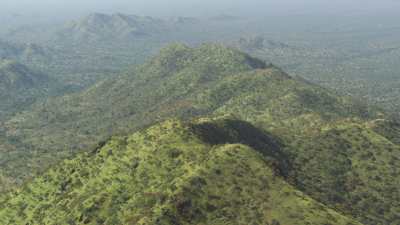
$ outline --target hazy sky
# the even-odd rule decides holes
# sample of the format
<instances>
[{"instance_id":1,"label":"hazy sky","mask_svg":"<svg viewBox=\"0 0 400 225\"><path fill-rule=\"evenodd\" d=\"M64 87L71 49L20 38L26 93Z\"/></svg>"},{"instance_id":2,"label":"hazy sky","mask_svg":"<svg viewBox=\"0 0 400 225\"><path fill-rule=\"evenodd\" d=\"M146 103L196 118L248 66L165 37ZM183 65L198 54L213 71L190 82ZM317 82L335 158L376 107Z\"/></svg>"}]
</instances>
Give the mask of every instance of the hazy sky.
<instances>
[{"instance_id":1,"label":"hazy sky","mask_svg":"<svg viewBox=\"0 0 400 225\"><path fill-rule=\"evenodd\" d=\"M0 12L5 13L48 13L57 14L63 12L67 14L73 12L78 13L82 13L98 11L103 12L116 12L131 13L145 15L158 15L162 16L183 15L187 16L191 15L196 16L208 14L208 15L228 13L247 15L255 14L288 13L323 13L327 12L331 13L338 12L351 12L358 13L392 9L392 11L400 9L400 1L396 0L0 0Z\"/></svg>"}]
</instances>

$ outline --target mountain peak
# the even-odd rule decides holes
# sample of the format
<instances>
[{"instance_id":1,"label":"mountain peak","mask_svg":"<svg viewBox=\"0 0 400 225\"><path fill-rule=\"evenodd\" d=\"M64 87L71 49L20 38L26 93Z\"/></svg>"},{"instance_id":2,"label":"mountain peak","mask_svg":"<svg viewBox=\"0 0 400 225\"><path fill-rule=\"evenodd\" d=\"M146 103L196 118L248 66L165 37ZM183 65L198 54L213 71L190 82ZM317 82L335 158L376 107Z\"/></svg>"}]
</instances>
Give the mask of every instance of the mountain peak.
<instances>
[{"instance_id":1,"label":"mountain peak","mask_svg":"<svg viewBox=\"0 0 400 225\"><path fill-rule=\"evenodd\" d=\"M235 73L243 71L258 69L264 69L267 67L266 63L261 60L254 58L249 55L232 48L226 47L219 44L204 44L195 48L191 48L183 44L171 44L161 50L159 55L153 58L150 63L154 67L151 69L157 68L165 74L165 72L170 73L176 72L185 69L189 69L211 75L212 74L218 74ZM148 63L145 67L151 67Z\"/></svg>"}]
</instances>

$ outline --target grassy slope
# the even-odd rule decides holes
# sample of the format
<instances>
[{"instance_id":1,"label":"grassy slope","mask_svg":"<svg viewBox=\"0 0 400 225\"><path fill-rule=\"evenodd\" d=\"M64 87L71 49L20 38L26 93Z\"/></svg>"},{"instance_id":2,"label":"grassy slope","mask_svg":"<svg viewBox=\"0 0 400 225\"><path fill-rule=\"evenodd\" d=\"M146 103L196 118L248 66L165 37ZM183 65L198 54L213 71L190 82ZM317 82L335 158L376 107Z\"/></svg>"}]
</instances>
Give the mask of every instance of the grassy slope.
<instances>
[{"instance_id":1,"label":"grassy slope","mask_svg":"<svg viewBox=\"0 0 400 225\"><path fill-rule=\"evenodd\" d=\"M232 120L220 121L203 121L193 125L171 120L124 138L113 138L103 146L94 151L66 161L37 178L17 192L0 200L0 204L8 206L0 210L0 224L176 224L339 224L347 225L359 223L351 219L343 216L310 198L290 185L277 173L270 155L280 150L270 137L246 123ZM248 146L235 141L247 142Z\"/></svg>"},{"instance_id":2,"label":"grassy slope","mask_svg":"<svg viewBox=\"0 0 400 225\"><path fill-rule=\"evenodd\" d=\"M70 150L86 149L114 133L128 133L169 117L189 118L201 115L212 115L216 116L232 114L241 119L252 123L272 134L284 144L285 166L281 168L288 181L314 198L328 205L333 206L367 224L399 223L399 191L397 187L400 181L399 170L400 147L396 141L396 132L385 125L379 130L371 124L377 114L358 103L339 97L324 89L300 80L294 79L275 67L268 67L261 62L237 51L214 45L207 45L194 49L181 45L174 45L161 51L160 55L132 72L101 83L80 94L52 100L45 104L36 106L33 111L22 113L6 123L6 135L20 141L31 149L30 156L24 151L13 152L12 156L19 155L27 160L9 160L5 170L6 175L15 177L35 168L40 168L68 155ZM282 157L273 156L281 162Z\"/></svg>"}]
</instances>

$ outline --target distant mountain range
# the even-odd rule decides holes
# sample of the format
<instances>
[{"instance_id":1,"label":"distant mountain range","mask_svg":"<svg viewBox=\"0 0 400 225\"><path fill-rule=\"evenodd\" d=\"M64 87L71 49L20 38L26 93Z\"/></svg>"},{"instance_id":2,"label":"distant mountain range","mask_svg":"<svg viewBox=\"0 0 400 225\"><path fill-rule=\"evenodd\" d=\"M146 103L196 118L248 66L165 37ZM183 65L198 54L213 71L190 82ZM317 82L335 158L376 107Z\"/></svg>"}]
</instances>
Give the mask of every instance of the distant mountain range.
<instances>
[{"instance_id":1,"label":"distant mountain range","mask_svg":"<svg viewBox=\"0 0 400 225\"><path fill-rule=\"evenodd\" d=\"M299 78L291 77L280 69L237 50L213 44L192 48L178 43L162 49L158 55L121 75L107 79L80 93L53 98L36 104L29 109L14 116L3 123L0 140L14 140L10 147L1 153L1 172L7 181L19 178L23 180L53 165L51 169L26 184L20 190L0 196L0 204L9 206L0 210L0 223L5 224L62 224L70 222L92 224L194 224L281 224L398 224L400 207L399 174L400 147L399 142L400 124L387 118L380 110L368 107L362 102L337 95L330 91ZM60 159L75 156L59 164Z\"/></svg>"},{"instance_id":2,"label":"distant mountain range","mask_svg":"<svg viewBox=\"0 0 400 225\"><path fill-rule=\"evenodd\" d=\"M74 21L46 27L24 26L13 29L8 34L3 36L5 41L0 41L0 58L15 60L30 67L37 69L51 77L55 78L65 85L68 90L78 90L93 84L107 76L120 72L136 63L142 63L145 58L155 53L160 48L173 39L175 32L185 33L185 29L200 22L195 18L187 17L179 17L167 19L158 19L149 17L121 14L109 14L93 13Z\"/></svg>"},{"instance_id":3,"label":"distant mountain range","mask_svg":"<svg viewBox=\"0 0 400 225\"><path fill-rule=\"evenodd\" d=\"M152 37L157 40L163 39L172 33L184 27L199 23L198 19L191 17L176 17L168 19L160 19L148 16L141 16L118 13L114 14L92 13L77 20L68 22L64 24L50 27L45 31L43 27L25 26L12 29L5 36L10 40L16 40L21 43L31 42L27 37L34 37L33 43L56 45L73 42L74 43L96 41L94 42L131 41Z\"/></svg>"},{"instance_id":4,"label":"distant mountain range","mask_svg":"<svg viewBox=\"0 0 400 225\"><path fill-rule=\"evenodd\" d=\"M89 39L89 40L108 39L110 38L115 39L124 39L141 38L159 34L166 29L166 23L164 21L150 17L141 17L133 15L115 14L111 15L95 13L74 22L70 23L58 33L63 38L71 37L76 40Z\"/></svg>"}]
</instances>

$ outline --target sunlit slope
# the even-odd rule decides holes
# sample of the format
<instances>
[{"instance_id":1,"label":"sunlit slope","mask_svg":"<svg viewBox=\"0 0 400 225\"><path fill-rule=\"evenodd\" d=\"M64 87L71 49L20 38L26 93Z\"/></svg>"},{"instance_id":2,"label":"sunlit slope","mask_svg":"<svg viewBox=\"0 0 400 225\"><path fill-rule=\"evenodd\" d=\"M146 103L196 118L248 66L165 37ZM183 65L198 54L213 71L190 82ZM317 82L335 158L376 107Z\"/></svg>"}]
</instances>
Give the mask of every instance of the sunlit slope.
<instances>
[{"instance_id":1,"label":"sunlit slope","mask_svg":"<svg viewBox=\"0 0 400 225\"><path fill-rule=\"evenodd\" d=\"M228 119L215 121L211 120L192 123L186 123L170 120L124 138L113 138L102 146L91 152L66 161L45 173L14 193L0 199L0 204L7 207L0 209L0 224L172 224L316 224L339 224L347 225L359 223L332 210L310 198L287 183L279 172L280 162L274 158L281 150L279 145L273 138L247 123Z\"/></svg>"},{"instance_id":2,"label":"sunlit slope","mask_svg":"<svg viewBox=\"0 0 400 225\"><path fill-rule=\"evenodd\" d=\"M366 224L399 224L399 169L400 148L398 144L396 123L386 120L385 116L359 102L338 96L327 90L300 79L291 77L274 66L266 65L261 61L235 50L215 45L205 45L192 49L180 44L176 44L163 49L160 54L141 66L116 78L102 82L81 93L50 100L14 117L5 123L5 134L27 148L17 148L10 156L20 155L19 160L15 157L9 160L7 155L3 157L6 161L2 168L6 177L19 177L52 164L78 150L88 149L110 136L118 134L126 134L171 117L177 117L183 119L208 115L217 116L232 114L241 120L247 121L272 134L284 144L282 150L287 167L283 167L281 171L292 184L315 199L359 220ZM380 124L376 123L382 120L387 122Z\"/></svg>"}]
</instances>

